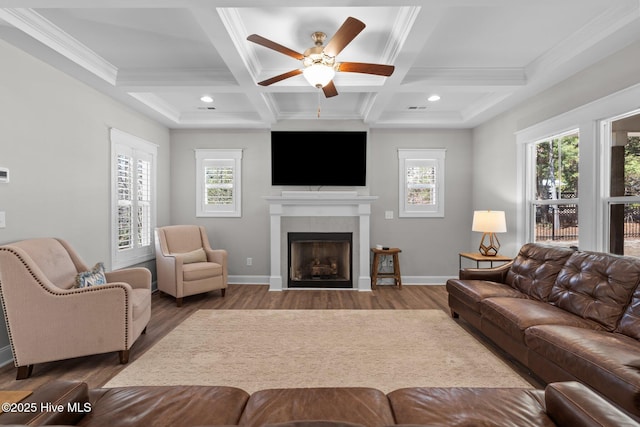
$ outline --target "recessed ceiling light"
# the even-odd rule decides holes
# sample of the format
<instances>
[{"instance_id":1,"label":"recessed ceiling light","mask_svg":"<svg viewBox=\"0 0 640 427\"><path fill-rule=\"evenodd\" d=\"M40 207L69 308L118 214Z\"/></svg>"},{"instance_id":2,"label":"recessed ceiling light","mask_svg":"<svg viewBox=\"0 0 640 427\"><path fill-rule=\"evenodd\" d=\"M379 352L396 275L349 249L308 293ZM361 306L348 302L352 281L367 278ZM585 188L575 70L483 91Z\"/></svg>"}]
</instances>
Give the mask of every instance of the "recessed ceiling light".
<instances>
[{"instance_id":1,"label":"recessed ceiling light","mask_svg":"<svg viewBox=\"0 0 640 427\"><path fill-rule=\"evenodd\" d=\"M204 95L199 99L203 102L207 103L211 103L213 102L213 98L209 95Z\"/></svg>"},{"instance_id":2,"label":"recessed ceiling light","mask_svg":"<svg viewBox=\"0 0 640 427\"><path fill-rule=\"evenodd\" d=\"M441 99L439 95L435 94L428 97L428 101L432 102L439 101Z\"/></svg>"}]
</instances>

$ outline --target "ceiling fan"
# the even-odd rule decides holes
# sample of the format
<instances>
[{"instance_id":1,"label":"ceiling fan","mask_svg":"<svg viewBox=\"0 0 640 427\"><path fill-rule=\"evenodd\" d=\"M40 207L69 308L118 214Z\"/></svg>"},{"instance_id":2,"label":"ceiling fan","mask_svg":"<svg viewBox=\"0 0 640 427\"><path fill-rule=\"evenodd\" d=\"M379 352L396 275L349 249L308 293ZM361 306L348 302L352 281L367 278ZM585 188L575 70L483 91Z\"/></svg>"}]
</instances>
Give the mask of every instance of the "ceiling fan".
<instances>
[{"instance_id":1,"label":"ceiling fan","mask_svg":"<svg viewBox=\"0 0 640 427\"><path fill-rule=\"evenodd\" d=\"M314 32L311 36L316 45L308 49L302 54L256 34L248 35L247 40L302 61L303 68L290 71L257 83L262 86L267 86L302 73L312 86L322 89L326 97L332 97L339 94L332 80L336 72L351 72L384 76L389 77L393 72L395 67L391 65L351 62L336 62L336 57L365 27L364 23L352 17L348 17L327 44L323 46L326 36L324 32Z\"/></svg>"}]
</instances>

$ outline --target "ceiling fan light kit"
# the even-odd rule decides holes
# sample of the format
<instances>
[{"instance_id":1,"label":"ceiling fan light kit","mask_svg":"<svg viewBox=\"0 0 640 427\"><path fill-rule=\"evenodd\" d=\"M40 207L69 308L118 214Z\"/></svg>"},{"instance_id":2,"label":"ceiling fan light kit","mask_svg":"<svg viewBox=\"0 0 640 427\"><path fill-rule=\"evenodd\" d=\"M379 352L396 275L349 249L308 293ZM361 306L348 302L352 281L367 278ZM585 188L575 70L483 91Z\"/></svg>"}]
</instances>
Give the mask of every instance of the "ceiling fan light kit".
<instances>
[{"instance_id":1,"label":"ceiling fan light kit","mask_svg":"<svg viewBox=\"0 0 640 427\"><path fill-rule=\"evenodd\" d=\"M290 71L257 83L262 86L267 86L302 73L311 86L322 89L326 98L339 95L333 81L336 72L351 72L384 76L388 77L393 73L394 67L390 65L348 62L336 63L336 56L365 28L365 24L350 16L337 31L329 42L324 47L323 44L327 36L322 32L315 32L310 36L316 45L308 49L302 54L256 34L250 35L247 40L302 61L303 68Z\"/></svg>"}]
</instances>

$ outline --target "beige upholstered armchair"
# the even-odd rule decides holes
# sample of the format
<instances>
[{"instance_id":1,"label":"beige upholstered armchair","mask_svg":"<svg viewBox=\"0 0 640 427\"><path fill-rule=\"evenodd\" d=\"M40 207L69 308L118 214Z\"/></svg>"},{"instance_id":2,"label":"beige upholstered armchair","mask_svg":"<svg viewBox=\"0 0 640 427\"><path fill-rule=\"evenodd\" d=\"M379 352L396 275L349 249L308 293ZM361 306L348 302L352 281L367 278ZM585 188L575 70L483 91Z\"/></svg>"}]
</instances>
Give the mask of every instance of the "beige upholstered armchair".
<instances>
[{"instance_id":1,"label":"beige upholstered armchair","mask_svg":"<svg viewBox=\"0 0 640 427\"><path fill-rule=\"evenodd\" d=\"M151 315L151 273L146 268L131 268L105 273L100 269L101 284L92 286L78 283L78 277L89 275L91 270L65 240L51 238L27 240L0 246L0 292L18 379L25 379L31 375L34 364L114 351L119 351L120 363L127 363L131 346L145 330Z\"/></svg>"},{"instance_id":2,"label":"beige upholstered armchair","mask_svg":"<svg viewBox=\"0 0 640 427\"><path fill-rule=\"evenodd\" d=\"M158 289L176 298L176 303L179 308L182 304L183 297L220 289L224 298L227 285L227 251L220 249L212 250L204 227L192 225L176 225L157 228L155 241Z\"/></svg>"}]
</instances>

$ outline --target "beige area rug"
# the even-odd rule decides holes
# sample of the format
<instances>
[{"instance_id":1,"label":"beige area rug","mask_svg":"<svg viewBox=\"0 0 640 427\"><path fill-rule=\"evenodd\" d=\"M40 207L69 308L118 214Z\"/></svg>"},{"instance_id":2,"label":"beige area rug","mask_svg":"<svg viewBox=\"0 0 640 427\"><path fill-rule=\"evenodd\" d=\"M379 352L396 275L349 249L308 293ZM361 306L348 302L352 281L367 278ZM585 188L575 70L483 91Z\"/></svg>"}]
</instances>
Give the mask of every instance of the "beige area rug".
<instances>
[{"instance_id":1,"label":"beige area rug","mask_svg":"<svg viewBox=\"0 0 640 427\"><path fill-rule=\"evenodd\" d=\"M417 386L532 387L526 381L440 310L199 310L179 325L158 343L107 383L106 387L138 385L225 385L238 387L250 393L265 388L356 386L375 387L386 393L398 388Z\"/></svg>"}]
</instances>

